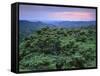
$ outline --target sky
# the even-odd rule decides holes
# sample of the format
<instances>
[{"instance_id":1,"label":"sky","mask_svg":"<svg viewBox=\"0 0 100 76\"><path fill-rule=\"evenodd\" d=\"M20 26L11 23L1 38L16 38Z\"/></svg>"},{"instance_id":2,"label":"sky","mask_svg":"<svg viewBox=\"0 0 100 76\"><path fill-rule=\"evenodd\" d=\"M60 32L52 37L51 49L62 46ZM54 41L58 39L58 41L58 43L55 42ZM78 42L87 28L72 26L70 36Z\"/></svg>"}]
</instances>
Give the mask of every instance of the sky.
<instances>
[{"instance_id":1,"label":"sky","mask_svg":"<svg viewBox=\"0 0 100 76\"><path fill-rule=\"evenodd\" d=\"M19 10L19 20L23 20L34 21L95 21L96 19L96 10L92 8L83 8L69 7L58 7L54 6L56 7L52 6L44 6L30 5L20 5Z\"/></svg>"}]
</instances>

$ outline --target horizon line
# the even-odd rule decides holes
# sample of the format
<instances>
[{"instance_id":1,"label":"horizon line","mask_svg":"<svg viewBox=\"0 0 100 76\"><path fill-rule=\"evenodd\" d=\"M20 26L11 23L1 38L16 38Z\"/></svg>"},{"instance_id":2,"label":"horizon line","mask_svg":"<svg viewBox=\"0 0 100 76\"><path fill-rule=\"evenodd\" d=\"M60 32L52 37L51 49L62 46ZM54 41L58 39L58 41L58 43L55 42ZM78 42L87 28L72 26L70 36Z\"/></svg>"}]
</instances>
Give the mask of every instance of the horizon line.
<instances>
[{"instance_id":1,"label":"horizon line","mask_svg":"<svg viewBox=\"0 0 100 76\"><path fill-rule=\"evenodd\" d=\"M77 21L73 20L43 20L45 21L41 20L33 20L35 21L31 20L25 20L19 19L19 21L23 21L36 22L46 22L53 21L51 22L56 21L62 22L63 21L76 22L80 22L78 21L82 22L86 22L95 21L97 20L85 20L87 21L83 20L75 20Z\"/></svg>"}]
</instances>

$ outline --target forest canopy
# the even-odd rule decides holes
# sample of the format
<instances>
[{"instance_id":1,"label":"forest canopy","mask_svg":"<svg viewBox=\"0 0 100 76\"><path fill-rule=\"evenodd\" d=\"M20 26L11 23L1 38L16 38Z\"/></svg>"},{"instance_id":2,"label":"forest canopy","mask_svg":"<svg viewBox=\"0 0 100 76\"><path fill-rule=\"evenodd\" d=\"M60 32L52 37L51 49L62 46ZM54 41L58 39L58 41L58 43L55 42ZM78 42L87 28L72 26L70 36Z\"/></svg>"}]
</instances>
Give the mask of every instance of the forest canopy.
<instances>
[{"instance_id":1,"label":"forest canopy","mask_svg":"<svg viewBox=\"0 0 100 76\"><path fill-rule=\"evenodd\" d=\"M96 30L95 26L86 26L88 27L74 28L56 28L44 27L28 36L23 38L20 42L19 49L19 70L22 71L30 71L43 70L47 70L64 69L82 68L85 68L96 67Z\"/></svg>"}]
</instances>

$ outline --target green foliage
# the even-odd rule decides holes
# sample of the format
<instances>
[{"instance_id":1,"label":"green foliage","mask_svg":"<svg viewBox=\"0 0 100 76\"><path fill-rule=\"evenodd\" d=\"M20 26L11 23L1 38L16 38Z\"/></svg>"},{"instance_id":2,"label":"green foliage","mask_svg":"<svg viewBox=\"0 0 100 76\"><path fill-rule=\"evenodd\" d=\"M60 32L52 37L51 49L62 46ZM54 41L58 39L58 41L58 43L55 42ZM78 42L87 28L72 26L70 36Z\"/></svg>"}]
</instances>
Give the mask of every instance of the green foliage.
<instances>
[{"instance_id":1,"label":"green foliage","mask_svg":"<svg viewBox=\"0 0 100 76\"><path fill-rule=\"evenodd\" d=\"M41 70L59 69L63 69L80 68L95 67L96 65L96 46L95 42L96 44L95 35L96 37L95 29L93 28L88 28L90 27L84 28L77 28L72 29L60 28L52 28L46 27L39 30L36 32L35 32L28 37L23 40L20 44L19 49L19 60L20 67L19 65L20 71L24 71Z\"/></svg>"}]
</instances>

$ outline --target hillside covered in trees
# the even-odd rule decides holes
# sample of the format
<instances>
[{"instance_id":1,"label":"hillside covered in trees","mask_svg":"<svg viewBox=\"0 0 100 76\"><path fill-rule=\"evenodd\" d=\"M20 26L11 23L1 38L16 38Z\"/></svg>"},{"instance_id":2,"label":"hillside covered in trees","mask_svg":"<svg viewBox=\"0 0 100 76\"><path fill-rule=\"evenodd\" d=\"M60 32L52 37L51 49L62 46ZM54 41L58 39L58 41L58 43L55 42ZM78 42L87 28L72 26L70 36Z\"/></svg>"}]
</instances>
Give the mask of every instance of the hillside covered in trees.
<instances>
[{"instance_id":1,"label":"hillside covered in trees","mask_svg":"<svg viewBox=\"0 0 100 76\"><path fill-rule=\"evenodd\" d=\"M23 39L24 40L20 42L19 49L19 70L22 71L29 71L44 70L48 70L65 69L83 68L97 67L96 66L96 30L95 26L86 26L88 27L74 28L54 28L46 27L42 28L39 30L35 32L34 32L28 36Z\"/></svg>"}]
</instances>

